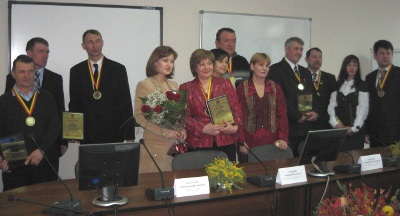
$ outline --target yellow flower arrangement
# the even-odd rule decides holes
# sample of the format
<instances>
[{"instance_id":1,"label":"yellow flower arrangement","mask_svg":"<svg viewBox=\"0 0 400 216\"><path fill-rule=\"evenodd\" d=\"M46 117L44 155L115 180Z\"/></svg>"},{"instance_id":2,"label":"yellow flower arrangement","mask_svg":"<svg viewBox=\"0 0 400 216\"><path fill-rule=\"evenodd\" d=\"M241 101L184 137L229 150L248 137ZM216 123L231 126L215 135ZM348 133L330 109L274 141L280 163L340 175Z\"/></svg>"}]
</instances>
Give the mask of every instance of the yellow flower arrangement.
<instances>
[{"instance_id":1,"label":"yellow flower arrangement","mask_svg":"<svg viewBox=\"0 0 400 216\"><path fill-rule=\"evenodd\" d=\"M209 180L210 186L214 188L217 192L223 189L227 189L228 191L232 193L232 187L239 189L243 189L237 183L244 183L246 175L242 167L237 167L237 163L229 161L227 158L215 158L210 164L206 165L206 172L208 176Z\"/></svg>"},{"instance_id":2,"label":"yellow flower arrangement","mask_svg":"<svg viewBox=\"0 0 400 216\"><path fill-rule=\"evenodd\" d=\"M390 145L390 147L389 148L393 156L394 157L398 159L400 159L400 141L397 142L397 143Z\"/></svg>"}]
</instances>

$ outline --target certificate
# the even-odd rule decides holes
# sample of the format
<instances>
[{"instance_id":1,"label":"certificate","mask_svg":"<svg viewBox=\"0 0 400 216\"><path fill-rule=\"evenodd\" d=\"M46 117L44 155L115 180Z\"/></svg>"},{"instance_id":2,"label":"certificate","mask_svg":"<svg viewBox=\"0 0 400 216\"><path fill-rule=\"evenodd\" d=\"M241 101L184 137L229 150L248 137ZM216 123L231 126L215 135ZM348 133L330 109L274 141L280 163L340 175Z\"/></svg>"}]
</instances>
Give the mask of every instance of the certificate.
<instances>
[{"instance_id":1,"label":"certificate","mask_svg":"<svg viewBox=\"0 0 400 216\"><path fill-rule=\"evenodd\" d=\"M226 95L222 95L224 96L217 97L207 101L206 102L207 108L210 116L212 124L224 126L224 121L229 122L227 123L233 124L234 120L229 102Z\"/></svg>"},{"instance_id":2,"label":"certificate","mask_svg":"<svg viewBox=\"0 0 400 216\"><path fill-rule=\"evenodd\" d=\"M24 160L28 157L28 153L25 144L25 142L23 134L15 134L17 135L7 136L9 137L0 138L0 154L4 160L6 160L10 163Z\"/></svg>"},{"instance_id":3,"label":"certificate","mask_svg":"<svg viewBox=\"0 0 400 216\"><path fill-rule=\"evenodd\" d=\"M83 140L84 138L84 117L83 113L82 113L63 112L62 124L63 126L62 135L63 139L74 140Z\"/></svg>"},{"instance_id":4,"label":"certificate","mask_svg":"<svg viewBox=\"0 0 400 216\"><path fill-rule=\"evenodd\" d=\"M308 94L299 94L298 97L298 110L304 114L312 110L312 105L313 97L312 93Z\"/></svg>"}]
</instances>

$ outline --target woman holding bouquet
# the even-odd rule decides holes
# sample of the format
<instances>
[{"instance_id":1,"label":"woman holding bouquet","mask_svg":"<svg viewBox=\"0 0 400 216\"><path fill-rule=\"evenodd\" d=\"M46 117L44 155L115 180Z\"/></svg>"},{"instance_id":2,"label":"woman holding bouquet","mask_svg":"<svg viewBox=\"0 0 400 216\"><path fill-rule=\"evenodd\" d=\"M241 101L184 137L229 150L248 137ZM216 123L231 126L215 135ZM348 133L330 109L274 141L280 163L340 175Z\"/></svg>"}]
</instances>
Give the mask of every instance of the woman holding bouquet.
<instances>
[{"instance_id":1,"label":"woman holding bouquet","mask_svg":"<svg viewBox=\"0 0 400 216\"><path fill-rule=\"evenodd\" d=\"M198 150L213 149L225 151L231 161L236 161L236 153L235 142L239 139L238 127L242 125L240 108L234 88L228 79L217 77L213 77L213 68L215 61L213 53L202 49L198 49L192 53L190 60L190 66L192 74L195 78L194 80L183 84L178 88L181 90L187 90L187 94L188 102L186 110L186 115L184 121L184 125L187 132L187 141ZM211 123L211 119L206 105L206 101L226 94L233 115L234 123L229 123L225 120L223 125L215 125Z\"/></svg>"},{"instance_id":2,"label":"woman holding bouquet","mask_svg":"<svg viewBox=\"0 0 400 216\"><path fill-rule=\"evenodd\" d=\"M186 139L186 133L183 129L178 131L176 130L169 129L146 119L143 113L148 111L149 106L143 106L142 98L148 97L150 95L158 92L163 93L170 92L172 90L177 90L178 86L176 82L168 80L172 78L174 71L174 62L177 58L177 54L171 47L165 46L158 46L152 53L147 63L146 70L146 74L147 78L141 81L137 84L135 93L134 114L137 123L145 129L143 135L145 143L151 153L162 171L167 171L171 170L171 164L173 157L166 155L168 151L175 139ZM141 147L140 166L139 171L140 173L149 172L157 172L157 168L143 147Z\"/></svg>"}]
</instances>

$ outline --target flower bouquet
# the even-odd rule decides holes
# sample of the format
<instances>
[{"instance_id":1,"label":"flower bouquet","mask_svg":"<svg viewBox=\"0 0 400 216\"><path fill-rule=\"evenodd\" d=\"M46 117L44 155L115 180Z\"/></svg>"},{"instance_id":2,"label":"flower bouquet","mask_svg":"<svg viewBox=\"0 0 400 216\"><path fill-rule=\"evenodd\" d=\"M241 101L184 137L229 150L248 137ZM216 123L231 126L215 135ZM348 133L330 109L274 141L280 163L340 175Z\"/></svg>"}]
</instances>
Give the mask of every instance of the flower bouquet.
<instances>
[{"instance_id":1,"label":"flower bouquet","mask_svg":"<svg viewBox=\"0 0 400 216\"><path fill-rule=\"evenodd\" d=\"M343 194L341 197L326 198L318 205L316 211L314 211L314 215L319 215L354 216L362 215L365 216L400 216L400 204L398 198L400 190L397 190L393 196L389 197L391 192L391 188L387 191L380 189L379 194L377 194L377 190L372 188L368 188L364 183L361 188L356 188L352 190L350 182L349 186L350 190L348 192L345 185L341 185L339 181L337 181L337 185Z\"/></svg>"},{"instance_id":2,"label":"flower bouquet","mask_svg":"<svg viewBox=\"0 0 400 216\"><path fill-rule=\"evenodd\" d=\"M182 122L185 115L186 104L187 104L186 90L184 91L168 91L165 93L158 91L154 92L150 94L146 97L140 97L143 104L141 108L142 114L144 115L145 119L161 127L166 128L177 131L183 130ZM174 141L174 143L166 154L173 156L186 152L193 148L191 145L184 140L179 139Z\"/></svg>"},{"instance_id":3,"label":"flower bouquet","mask_svg":"<svg viewBox=\"0 0 400 216\"><path fill-rule=\"evenodd\" d=\"M241 168L237 167L237 163L229 161L227 158L215 158L210 164L206 165L206 172L208 176L209 180L210 186L214 188L217 192L225 189L232 193L232 186L238 189L243 189L237 183L244 183L245 177L246 175L242 167Z\"/></svg>"},{"instance_id":4,"label":"flower bouquet","mask_svg":"<svg viewBox=\"0 0 400 216\"><path fill-rule=\"evenodd\" d=\"M397 158L400 163L400 141L396 142L396 143L389 146L389 148L393 157Z\"/></svg>"}]
</instances>

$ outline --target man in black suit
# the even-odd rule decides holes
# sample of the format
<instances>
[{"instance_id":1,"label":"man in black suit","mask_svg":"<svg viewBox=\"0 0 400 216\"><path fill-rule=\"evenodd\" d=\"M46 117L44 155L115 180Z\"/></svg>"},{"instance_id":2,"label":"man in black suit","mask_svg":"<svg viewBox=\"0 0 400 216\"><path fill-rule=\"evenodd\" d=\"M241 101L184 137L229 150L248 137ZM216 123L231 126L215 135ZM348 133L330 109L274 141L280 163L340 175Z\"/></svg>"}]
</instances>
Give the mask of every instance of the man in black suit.
<instances>
[{"instance_id":1,"label":"man in black suit","mask_svg":"<svg viewBox=\"0 0 400 216\"><path fill-rule=\"evenodd\" d=\"M125 66L119 63L106 58L102 53L103 42L102 35L96 30L90 29L83 34L81 47L88 53L88 59L72 67L70 71L70 96L69 111L83 113L84 115L84 140L80 143L85 144L120 142L127 140L135 140L133 111L127 74Z\"/></svg>"},{"instance_id":2,"label":"man in black suit","mask_svg":"<svg viewBox=\"0 0 400 216\"><path fill-rule=\"evenodd\" d=\"M313 85L313 106L319 115L316 121L312 122L312 129L315 130L331 129L332 128L329 123L329 115L327 110L330 100L331 93L335 90L336 79L334 75L320 70L322 63L322 52L319 48L315 47L307 51L305 59L308 65L308 69L311 74Z\"/></svg>"},{"instance_id":3,"label":"man in black suit","mask_svg":"<svg viewBox=\"0 0 400 216\"><path fill-rule=\"evenodd\" d=\"M35 85L39 90L43 89L49 91L54 97L56 101L57 107L61 122L62 114L65 110L65 106L63 86L63 80L62 76L56 73L45 68L49 57L49 45L48 41L43 38L36 37L31 39L27 43L26 48L26 52L29 57L33 59L35 66ZM61 132L57 141L58 147L55 147L53 152L50 154L48 156L52 163L57 170L59 167L59 158L66 153L68 146L67 142L62 140ZM10 91L14 87L15 79L9 74L7 75L6 88L5 92Z\"/></svg>"},{"instance_id":4,"label":"man in black suit","mask_svg":"<svg viewBox=\"0 0 400 216\"><path fill-rule=\"evenodd\" d=\"M395 66L392 64L393 56L393 46L388 40L378 40L373 47L374 55L373 55L378 65L378 69L370 73L366 76L366 80L370 97L370 106L369 114L367 118L367 132L370 136L370 146L373 147L381 146L377 140L378 140L388 145L400 140L400 68Z\"/></svg>"},{"instance_id":5,"label":"man in black suit","mask_svg":"<svg viewBox=\"0 0 400 216\"><path fill-rule=\"evenodd\" d=\"M11 74L15 80L15 84L13 88L5 93L0 98L0 137L7 136L20 133L24 134L26 148L28 157L21 163L13 161L8 161L0 157L0 168L3 172L2 177L4 185L4 191L23 186L44 182L53 181L57 180L57 176L43 156L41 149L51 161L54 147L59 147L56 142L61 130L61 125L59 115L53 95L49 92L43 89L39 90L34 86L35 68L34 61L26 55L20 55L14 60ZM32 134L40 149L36 145L29 135Z\"/></svg>"},{"instance_id":6,"label":"man in black suit","mask_svg":"<svg viewBox=\"0 0 400 216\"><path fill-rule=\"evenodd\" d=\"M316 121L318 114L314 109L304 113L299 111L298 102L298 96L305 94L312 95L313 91L313 86L310 72L305 68L297 64L302 56L304 41L297 37L293 37L286 40L285 45L285 57L279 62L272 65L267 78L274 81L280 85L284 93L287 107L289 126L289 144L295 157L299 155L298 148L299 144L304 141L308 132L311 128L311 122Z\"/></svg>"}]
</instances>

